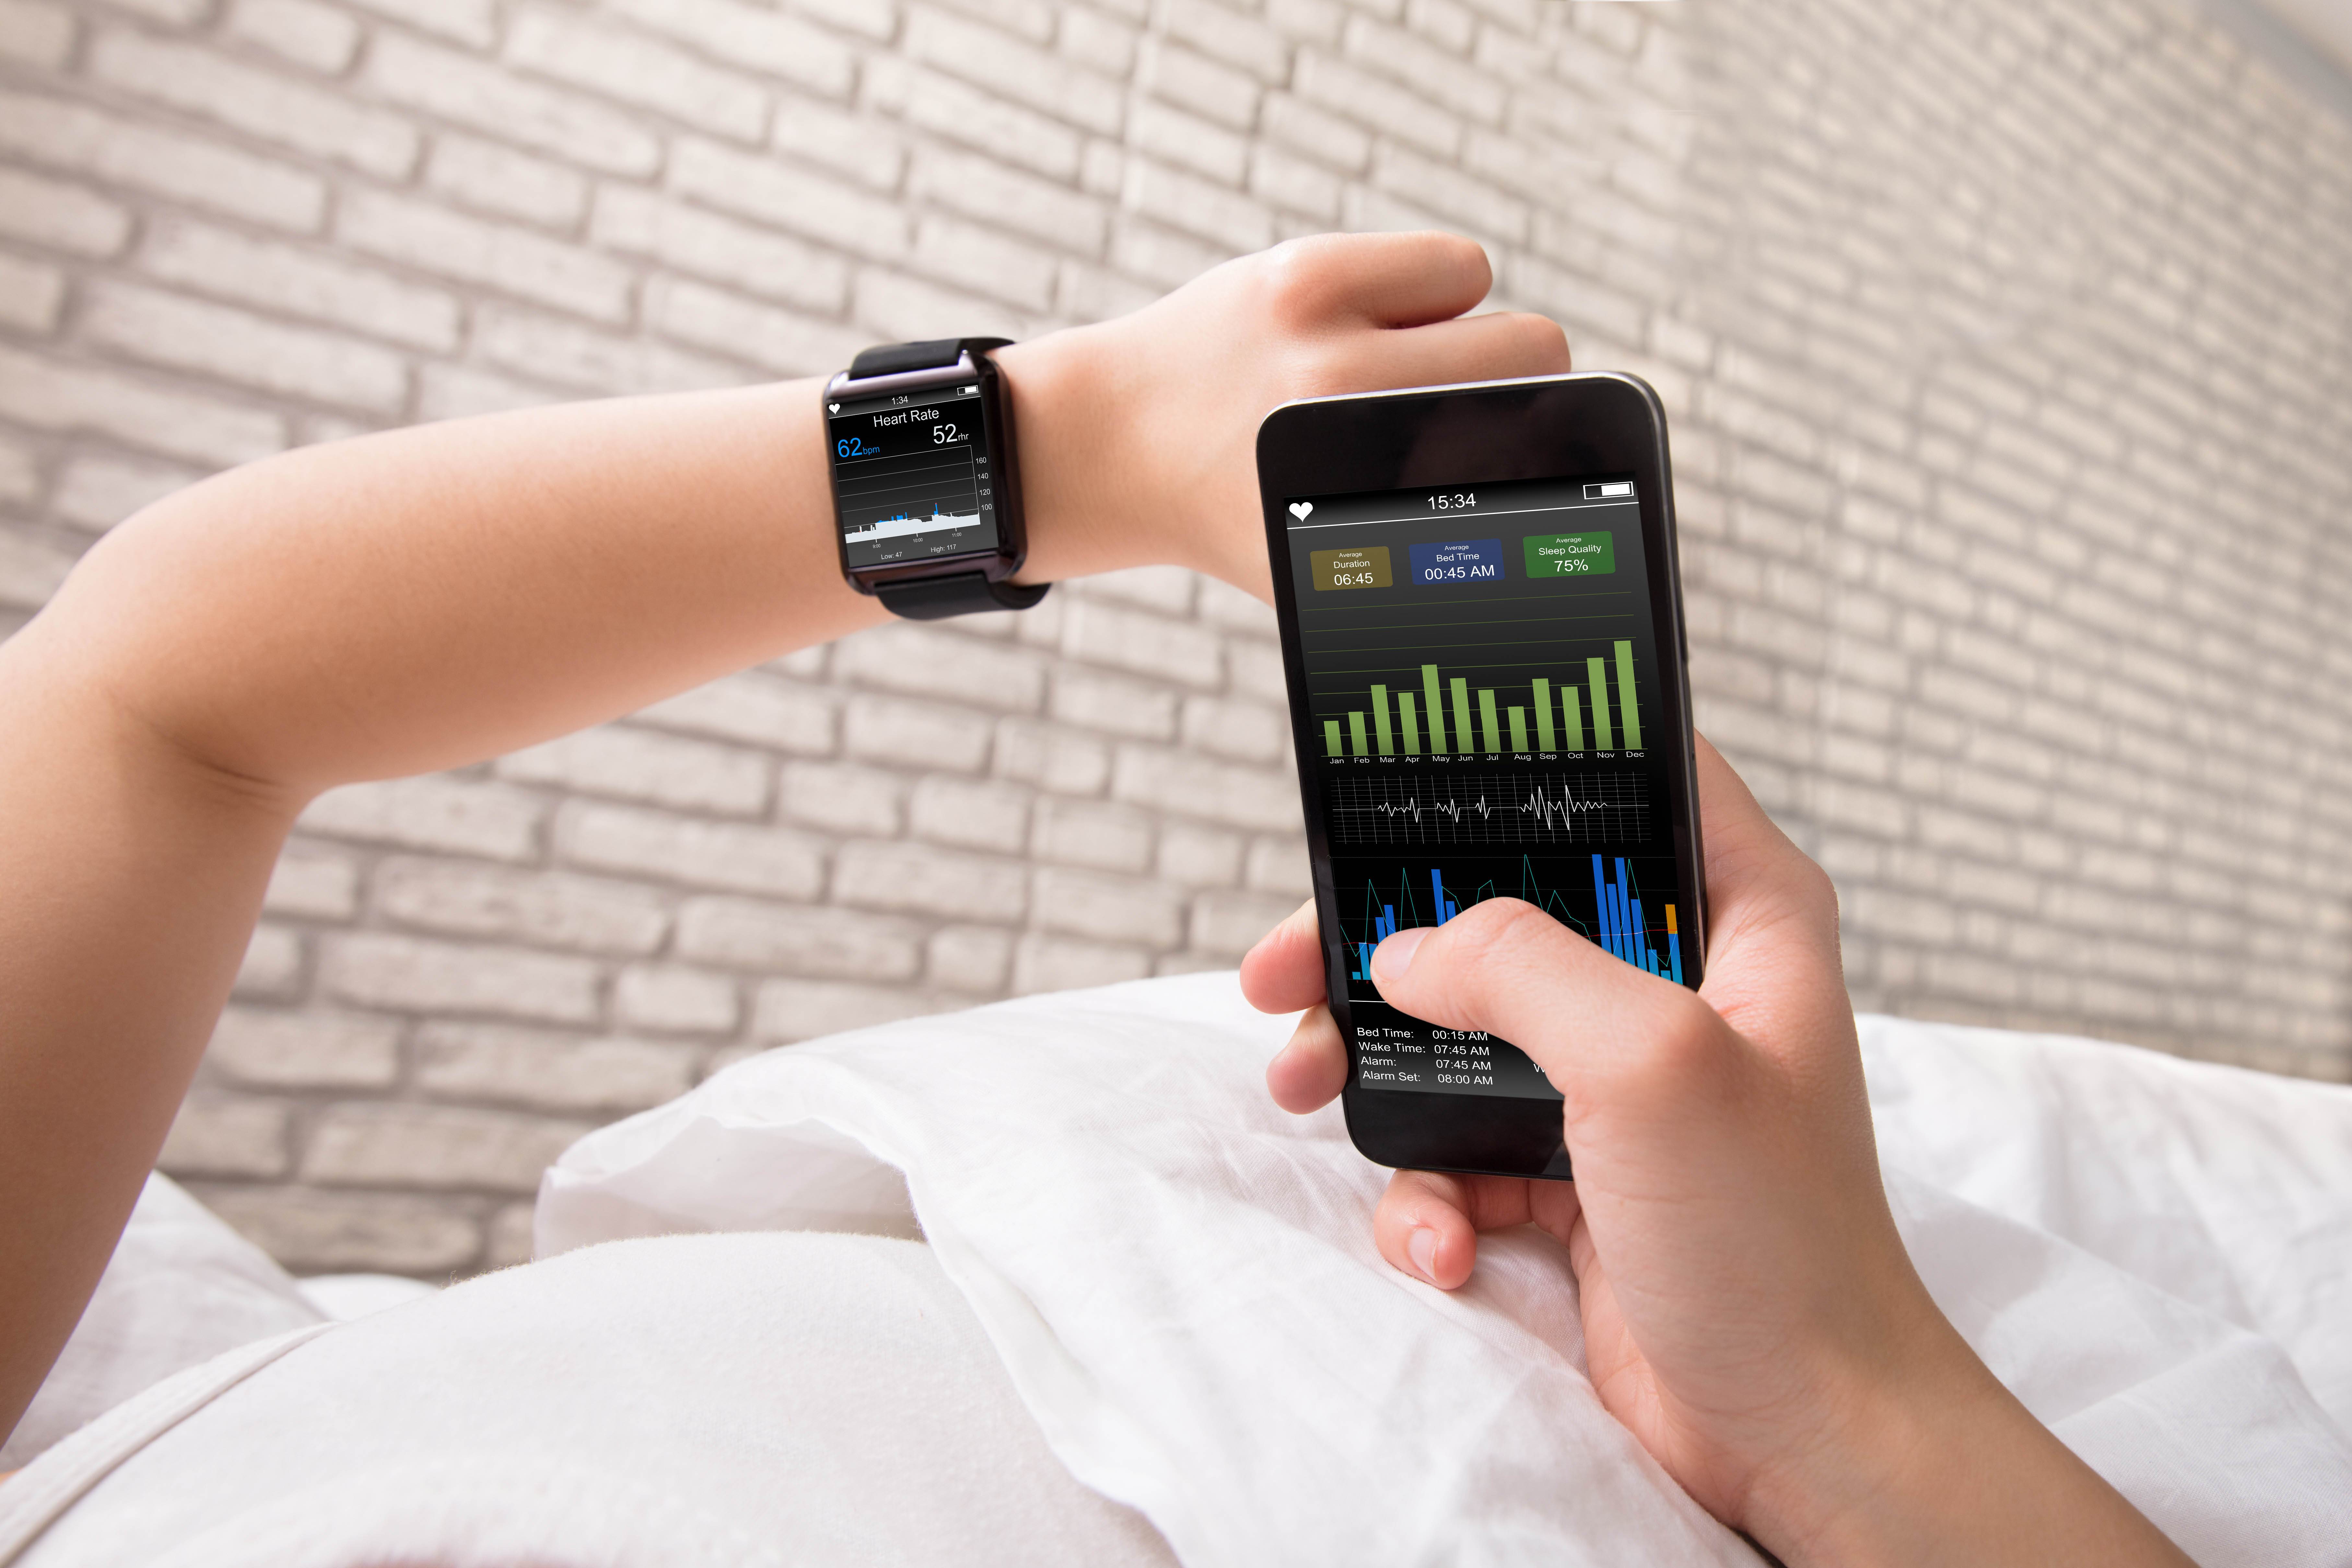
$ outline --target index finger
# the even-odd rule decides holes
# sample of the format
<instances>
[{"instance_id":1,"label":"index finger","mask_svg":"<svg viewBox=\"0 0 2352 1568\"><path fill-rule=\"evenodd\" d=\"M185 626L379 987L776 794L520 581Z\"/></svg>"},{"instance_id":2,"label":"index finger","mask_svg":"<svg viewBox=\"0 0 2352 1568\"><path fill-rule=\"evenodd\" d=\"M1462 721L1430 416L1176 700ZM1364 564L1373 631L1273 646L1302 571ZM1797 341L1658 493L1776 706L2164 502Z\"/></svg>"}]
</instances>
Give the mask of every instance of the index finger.
<instances>
[{"instance_id":1,"label":"index finger","mask_svg":"<svg viewBox=\"0 0 2352 1568\"><path fill-rule=\"evenodd\" d=\"M1411 327L1454 318L1475 307L1492 288L1493 271L1482 247L1464 237L1434 231L1409 233L1313 236L1289 241L1266 253L1265 279L1297 326L1307 329L1354 321L1386 327Z\"/></svg>"}]
</instances>

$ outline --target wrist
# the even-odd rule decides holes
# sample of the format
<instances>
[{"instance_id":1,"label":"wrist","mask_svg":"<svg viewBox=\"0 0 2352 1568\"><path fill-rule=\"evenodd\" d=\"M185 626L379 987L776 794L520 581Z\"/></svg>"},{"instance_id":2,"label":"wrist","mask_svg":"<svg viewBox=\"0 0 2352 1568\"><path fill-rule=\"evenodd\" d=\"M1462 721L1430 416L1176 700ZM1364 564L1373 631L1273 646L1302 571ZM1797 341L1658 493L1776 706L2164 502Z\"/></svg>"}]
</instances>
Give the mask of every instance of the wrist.
<instances>
[{"instance_id":1,"label":"wrist","mask_svg":"<svg viewBox=\"0 0 2352 1568\"><path fill-rule=\"evenodd\" d=\"M1990 1565L2061 1561L2085 1564L2188 1563L2155 1528L2003 1387L1948 1322L1928 1304L1934 1322L1922 1324L1904 1352L1874 1366L1852 1363L1824 1383L1838 1391L1823 1400L1812 1439L1758 1479L1738 1523L1792 1568L1883 1563Z\"/></svg>"},{"instance_id":2,"label":"wrist","mask_svg":"<svg viewBox=\"0 0 2352 1568\"><path fill-rule=\"evenodd\" d=\"M1128 452L1128 432L1135 414L1107 325L1065 330L994 352L1011 395L1029 537L1028 558L1018 578L1024 582L1050 582L1147 563L1198 564L1180 554L1180 541L1164 537L1160 519L1175 509L1124 505L1124 493L1134 480L1138 455Z\"/></svg>"}]
</instances>

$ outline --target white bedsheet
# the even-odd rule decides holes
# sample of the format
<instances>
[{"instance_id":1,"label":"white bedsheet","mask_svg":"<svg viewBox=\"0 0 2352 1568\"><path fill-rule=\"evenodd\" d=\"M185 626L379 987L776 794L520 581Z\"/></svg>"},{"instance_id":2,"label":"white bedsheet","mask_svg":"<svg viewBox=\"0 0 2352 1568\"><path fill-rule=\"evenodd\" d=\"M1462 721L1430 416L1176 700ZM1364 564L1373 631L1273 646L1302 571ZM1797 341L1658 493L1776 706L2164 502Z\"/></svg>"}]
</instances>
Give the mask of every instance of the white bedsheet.
<instances>
[{"instance_id":1,"label":"white bedsheet","mask_svg":"<svg viewBox=\"0 0 2352 1568\"><path fill-rule=\"evenodd\" d=\"M1265 1102L1258 1075L1288 1026L1251 1013L1229 974L1148 982L908 1022L772 1053L737 1066L686 1098L583 1139L545 1178L537 1222L542 1255L628 1235L766 1228L921 1230L972 1306L1055 1452L1081 1480L1144 1511L1188 1563L1755 1562L1752 1553L1685 1498L1598 1405L1584 1377L1572 1280L1559 1249L1534 1234L1489 1237L1474 1284L1451 1297L1394 1273L1371 1250L1367 1222L1385 1174L1354 1154L1335 1111L1292 1120ZM2352 1361L2343 1342L2352 1265L2352 1093L2084 1042L1867 1019L1864 1037L1891 1195L1930 1289L2000 1377L2206 1567L2352 1563L2352 1448L2337 1421L2352 1409Z\"/></svg>"}]
</instances>

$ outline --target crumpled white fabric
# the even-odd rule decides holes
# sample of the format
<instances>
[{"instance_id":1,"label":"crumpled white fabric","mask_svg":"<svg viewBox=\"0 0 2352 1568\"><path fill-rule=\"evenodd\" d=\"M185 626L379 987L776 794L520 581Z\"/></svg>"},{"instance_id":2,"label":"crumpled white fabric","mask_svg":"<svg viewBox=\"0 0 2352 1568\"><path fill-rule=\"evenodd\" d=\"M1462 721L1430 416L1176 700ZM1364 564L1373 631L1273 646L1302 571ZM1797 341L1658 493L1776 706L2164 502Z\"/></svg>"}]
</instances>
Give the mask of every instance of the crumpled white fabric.
<instances>
[{"instance_id":1,"label":"crumpled white fabric","mask_svg":"<svg viewBox=\"0 0 2352 1568\"><path fill-rule=\"evenodd\" d=\"M541 1255L626 1235L765 1228L903 1230L916 1217L1063 1462L1089 1486L1142 1510L1188 1564L1745 1563L1754 1554L1689 1500L1599 1406L1584 1376L1573 1282L1559 1248L1533 1233L1490 1237L1472 1286L1451 1297L1393 1272L1372 1251L1368 1220L1386 1174L1354 1153L1335 1110L1293 1120L1265 1102L1258 1075L1289 1025L1252 1013L1229 973L1140 983L892 1025L753 1058L682 1099L583 1139L544 1178L536 1227ZM1890 1192L1907 1241L1939 1303L2024 1402L2206 1567L2352 1563L2352 1445L2307 1385L2340 1414L2352 1394L2336 1335L2352 1268L2352 1093L2092 1043L1871 1019L1864 1034Z\"/></svg>"}]
</instances>

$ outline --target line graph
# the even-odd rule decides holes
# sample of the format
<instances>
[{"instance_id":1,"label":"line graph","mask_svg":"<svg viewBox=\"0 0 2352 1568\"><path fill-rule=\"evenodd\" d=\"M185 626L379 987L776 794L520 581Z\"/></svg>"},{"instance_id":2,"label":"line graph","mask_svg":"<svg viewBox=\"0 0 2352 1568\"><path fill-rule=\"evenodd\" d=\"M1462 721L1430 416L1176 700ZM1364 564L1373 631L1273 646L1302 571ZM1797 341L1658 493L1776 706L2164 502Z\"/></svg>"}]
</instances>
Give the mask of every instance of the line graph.
<instances>
[{"instance_id":1,"label":"line graph","mask_svg":"<svg viewBox=\"0 0 2352 1568\"><path fill-rule=\"evenodd\" d=\"M1334 847L1446 845L1488 846L1643 843L1650 837L1647 780L1643 772L1449 773L1423 776L1381 772L1347 772L1331 776L1328 818Z\"/></svg>"},{"instance_id":2,"label":"line graph","mask_svg":"<svg viewBox=\"0 0 2352 1568\"><path fill-rule=\"evenodd\" d=\"M979 489L971 446L967 444L841 462L837 467L844 539L849 542L873 542L931 531L976 526L982 521Z\"/></svg>"}]
</instances>

